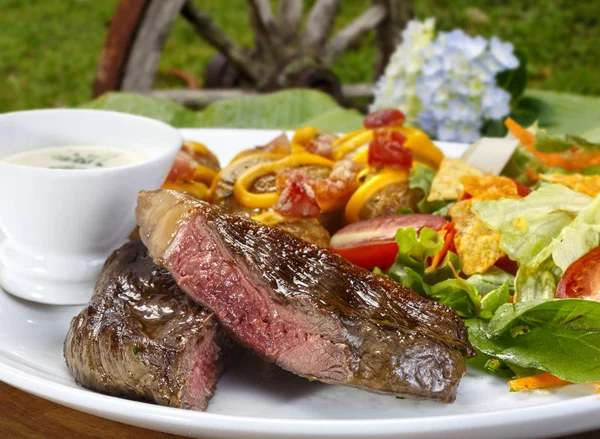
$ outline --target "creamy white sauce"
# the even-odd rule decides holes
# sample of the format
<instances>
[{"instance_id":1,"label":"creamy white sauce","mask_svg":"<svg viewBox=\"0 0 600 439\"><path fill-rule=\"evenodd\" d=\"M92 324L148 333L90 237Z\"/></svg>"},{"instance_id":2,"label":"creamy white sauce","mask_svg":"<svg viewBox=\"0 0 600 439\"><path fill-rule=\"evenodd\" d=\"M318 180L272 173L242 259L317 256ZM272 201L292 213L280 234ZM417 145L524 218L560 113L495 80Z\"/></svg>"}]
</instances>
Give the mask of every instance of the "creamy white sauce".
<instances>
[{"instance_id":1,"label":"creamy white sauce","mask_svg":"<svg viewBox=\"0 0 600 439\"><path fill-rule=\"evenodd\" d=\"M0 159L5 162L22 165L37 167L59 169L94 169L109 168L134 164L146 160L145 156L133 151L109 147L87 146L66 146L64 147L58 147L40 148L11 155Z\"/></svg>"}]
</instances>

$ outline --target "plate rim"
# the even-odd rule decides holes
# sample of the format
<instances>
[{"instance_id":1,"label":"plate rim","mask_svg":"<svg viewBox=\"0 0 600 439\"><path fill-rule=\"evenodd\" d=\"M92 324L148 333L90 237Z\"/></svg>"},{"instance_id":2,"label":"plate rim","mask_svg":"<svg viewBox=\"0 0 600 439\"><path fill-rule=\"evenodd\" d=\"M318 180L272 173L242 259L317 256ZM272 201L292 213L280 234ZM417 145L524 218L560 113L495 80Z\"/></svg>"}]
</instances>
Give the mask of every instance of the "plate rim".
<instances>
[{"instance_id":1,"label":"plate rim","mask_svg":"<svg viewBox=\"0 0 600 439\"><path fill-rule=\"evenodd\" d=\"M209 429L218 434L257 433L271 437L291 436L298 437L312 437L316 434L329 437L347 436L383 437L405 435L412 437L427 436L442 433L475 433L481 429L502 428L502 437L511 437L505 428L517 429L522 426L531 428L532 423L545 421L545 432L552 426L563 428L557 430L557 434L570 434L600 428L600 417L589 416L600 413L600 394L577 397L568 400L499 411L422 417L349 420L345 419L305 419L253 417L194 411L131 400L99 393L80 387L73 387L40 377L12 366L0 358L0 379L8 384L27 392L63 405L102 417L99 413L116 415L112 418L127 424L159 417L162 424L178 428ZM160 429L167 432L177 432L170 429ZM554 413L550 418L548 411ZM478 437L466 435L462 437Z\"/></svg>"},{"instance_id":2,"label":"plate rim","mask_svg":"<svg viewBox=\"0 0 600 439\"><path fill-rule=\"evenodd\" d=\"M478 437L484 433L489 437L494 437L494 429L504 437L533 437L545 435L550 431L552 435L571 434L600 428L600 393L537 405L502 410L448 415L420 416L405 418L339 419L317 419L269 418L261 416L244 416L192 411L156 405L97 393L78 386L70 386L35 374L10 364L26 364L0 356L0 380L29 393L71 408L124 423L175 434L198 434L222 437L244 434L248 437L274 438L279 437L366 437L380 438L397 437L433 437L442 433L455 437ZM180 128L181 135L196 138L204 133L217 134L221 132L259 132L265 135L289 132L288 130L227 128ZM438 142L449 146L465 148L464 144L448 142ZM159 424L148 426L147 421ZM9 294L1 290L0 294Z\"/></svg>"}]
</instances>

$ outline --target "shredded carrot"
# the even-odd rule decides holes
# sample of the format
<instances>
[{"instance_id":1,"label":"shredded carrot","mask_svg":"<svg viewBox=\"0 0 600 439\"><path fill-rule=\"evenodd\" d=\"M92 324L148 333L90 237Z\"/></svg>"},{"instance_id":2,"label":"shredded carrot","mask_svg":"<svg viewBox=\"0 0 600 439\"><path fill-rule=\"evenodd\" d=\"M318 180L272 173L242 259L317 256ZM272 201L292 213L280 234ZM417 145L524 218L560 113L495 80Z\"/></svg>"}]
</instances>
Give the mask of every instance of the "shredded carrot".
<instances>
[{"instance_id":1,"label":"shredded carrot","mask_svg":"<svg viewBox=\"0 0 600 439\"><path fill-rule=\"evenodd\" d=\"M585 152L579 153L576 151L569 151L558 153L544 153L537 150L534 145L536 141L535 136L526 129L510 118L507 118L504 123L510 131L526 148L529 152L546 165L553 167L559 167L571 171L580 170L591 165L600 165L600 153L594 152Z\"/></svg>"},{"instance_id":2,"label":"shredded carrot","mask_svg":"<svg viewBox=\"0 0 600 439\"><path fill-rule=\"evenodd\" d=\"M456 234L456 230L453 222L447 222L440 231L443 235L444 243L441 249L433 256L431 264L426 270L428 272L433 272L437 268L444 258L449 250L454 241L454 238Z\"/></svg>"},{"instance_id":3,"label":"shredded carrot","mask_svg":"<svg viewBox=\"0 0 600 439\"><path fill-rule=\"evenodd\" d=\"M451 261L450 262L449 260L448 265L452 272L455 278L459 280L462 279L456 270Z\"/></svg>"},{"instance_id":4,"label":"shredded carrot","mask_svg":"<svg viewBox=\"0 0 600 439\"><path fill-rule=\"evenodd\" d=\"M549 373L544 372L537 375L511 380L507 383L512 391L530 390L565 385L571 383L561 379Z\"/></svg>"},{"instance_id":5,"label":"shredded carrot","mask_svg":"<svg viewBox=\"0 0 600 439\"><path fill-rule=\"evenodd\" d=\"M504 123L509 130L524 146L529 147L534 145L536 141L535 136L530 132L526 129L510 118L507 118Z\"/></svg>"},{"instance_id":6,"label":"shredded carrot","mask_svg":"<svg viewBox=\"0 0 600 439\"><path fill-rule=\"evenodd\" d=\"M525 169L525 174L528 180L532 185L537 183L539 179L539 175L536 171L529 167Z\"/></svg>"}]
</instances>

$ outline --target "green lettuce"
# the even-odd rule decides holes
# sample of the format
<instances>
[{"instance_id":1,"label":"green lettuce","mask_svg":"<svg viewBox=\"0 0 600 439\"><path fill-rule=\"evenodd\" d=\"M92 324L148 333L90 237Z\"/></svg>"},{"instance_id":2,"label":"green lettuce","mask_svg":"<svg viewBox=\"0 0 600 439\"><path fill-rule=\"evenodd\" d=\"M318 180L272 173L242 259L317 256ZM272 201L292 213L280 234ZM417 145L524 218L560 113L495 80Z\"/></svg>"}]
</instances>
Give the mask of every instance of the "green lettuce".
<instances>
[{"instance_id":1,"label":"green lettuce","mask_svg":"<svg viewBox=\"0 0 600 439\"><path fill-rule=\"evenodd\" d=\"M501 286L485 295L481 301L481 306L479 314L481 318L487 319L491 319L499 307L509 302L510 298L509 287L505 284Z\"/></svg>"},{"instance_id":2,"label":"green lettuce","mask_svg":"<svg viewBox=\"0 0 600 439\"><path fill-rule=\"evenodd\" d=\"M591 142L579 136L569 135L562 137L554 137L546 136L536 139L535 149L539 151L546 153L564 152L575 146L582 150L591 151L596 152L600 150L600 144Z\"/></svg>"},{"instance_id":3,"label":"green lettuce","mask_svg":"<svg viewBox=\"0 0 600 439\"><path fill-rule=\"evenodd\" d=\"M418 235L414 228L398 229L396 239L399 249L395 262L385 273L380 270L376 270L376 274L382 274L387 276L425 297L431 298L455 309L458 315L464 318L472 317L479 314L481 300L476 287L464 280L455 278L453 274L461 271L461 264L457 255L452 252L448 252L443 260L435 270L427 270L428 262L443 246L443 240L437 232L425 226Z\"/></svg>"},{"instance_id":4,"label":"green lettuce","mask_svg":"<svg viewBox=\"0 0 600 439\"><path fill-rule=\"evenodd\" d=\"M537 268L532 268L525 266L521 266L517 272L515 284L514 302L522 302L538 299L550 299L555 297L557 286L561 276L562 272L553 262L551 258L549 258Z\"/></svg>"},{"instance_id":5,"label":"green lettuce","mask_svg":"<svg viewBox=\"0 0 600 439\"><path fill-rule=\"evenodd\" d=\"M509 293L514 293L515 276L504 271L497 267L493 267L486 272L487 273L471 275L466 281L475 286L480 295L485 295L505 285L507 286Z\"/></svg>"},{"instance_id":6,"label":"green lettuce","mask_svg":"<svg viewBox=\"0 0 600 439\"><path fill-rule=\"evenodd\" d=\"M553 240L551 252L553 261L563 272L576 260L594 248L600 246L600 196L594 199L589 205L583 208L571 224L563 229L559 236Z\"/></svg>"},{"instance_id":7,"label":"green lettuce","mask_svg":"<svg viewBox=\"0 0 600 439\"><path fill-rule=\"evenodd\" d=\"M498 309L489 323L483 319L473 318L465 320L469 331L469 339L477 350L507 363L523 368L531 368L548 372L565 380L579 383L600 381L600 302L577 299L554 299L552 300L539 300L503 305Z\"/></svg>"},{"instance_id":8,"label":"green lettuce","mask_svg":"<svg viewBox=\"0 0 600 439\"><path fill-rule=\"evenodd\" d=\"M524 198L518 199L505 199L489 201L482 201L474 203L473 210L489 227L500 235L500 246L507 254L509 258L516 261L521 265L536 268L552 254L551 242L559 236L563 229L571 223L580 211L590 203L592 198L561 185L551 184L540 188Z\"/></svg>"},{"instance_id":9,"label":"green lettuce","mask_svg":"<svg viewBox=\"0 0 600 439\"><path fill-rule=\"evenodd\" d=\"M454 309L460 317L467 318L478 315L481 307L481 299L475 287L462 279L447 279L432 286L430 290L429 297L435 299L439 302Z\"/></svg>"},{"instance_id":10,"label":"green lettuce","mask_svg":"<svg viewBox=\"0 0 600 439\"><path fill-rule=\"evenodd\" d=\"M448 216L448 210L454 203L454 201L438 201L428 202L427 199L431 190L432 181L437 171L420 165L417 165L411 169L409 177L409 189L420 189L423 191L424 195L417 205L420 213L428 213L443 216Z\"/></svg>"}]
</instances>

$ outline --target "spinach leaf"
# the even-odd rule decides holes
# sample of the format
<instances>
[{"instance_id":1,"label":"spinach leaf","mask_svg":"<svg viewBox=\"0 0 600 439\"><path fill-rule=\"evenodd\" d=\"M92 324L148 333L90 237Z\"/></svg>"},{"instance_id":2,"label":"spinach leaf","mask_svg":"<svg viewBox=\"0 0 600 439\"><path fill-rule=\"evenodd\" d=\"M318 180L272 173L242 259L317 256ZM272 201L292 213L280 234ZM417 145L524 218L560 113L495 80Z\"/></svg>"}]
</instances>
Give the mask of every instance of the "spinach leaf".
<instances>
[{"instance_id":1,"label":"spinach leaf","mask_svg":"<svg viewBox=\"0 0 600 439\"><path fill-rule=\"evenodd\" d=\"M581 299L553 299L551 300L535 300L519 303L502 305L489 322L473 318L466 320L469 332L469 338L474 347L478 350L520 368L532 368L545 371L571 382L595 382L600 380L600 303Z\"/></svg>"},{"instance_id":2,"label":"spinach leaf","mask_svg":"<svg viewBox=\"0 0 600 439\"><path fill-rule=\"evenodd\" d=\"M509 287L505 284L485 295L481 301L481 307L479 315L482 318L487 319L491 319L498 308L503 305L509 302L510 298Z\"/></svg>"},{"instance_id":3,"label":"spinach leaf","mask_svg":"<svg viewBox=\"0 0 600 439\"><path fill-rule=\"evenodd\" d=\"M432 286L430 296L441 303L454 309L458 315L464 318L468 318L478 314L480 306L480 297L473 286L462 279L448 279Z\"/></svg>"}]
</instances>

